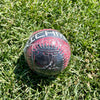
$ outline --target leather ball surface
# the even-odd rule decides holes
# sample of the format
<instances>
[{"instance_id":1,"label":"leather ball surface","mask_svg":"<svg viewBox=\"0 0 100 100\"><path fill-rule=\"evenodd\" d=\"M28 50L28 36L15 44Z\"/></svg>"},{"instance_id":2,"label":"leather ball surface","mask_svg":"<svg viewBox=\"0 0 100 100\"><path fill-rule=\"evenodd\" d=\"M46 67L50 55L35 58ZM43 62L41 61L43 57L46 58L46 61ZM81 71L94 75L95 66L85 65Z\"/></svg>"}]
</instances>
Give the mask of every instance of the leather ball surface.
<instances>
[{"instance_id":1,"label":"leather ball surface","mask_svg":"<svg viewBox=\"0 0 100 100\"><path fill-rule=\"evenodd\" d=\"M59 74L62 70L66 69L65 68L68 64L70 57L71 54L70 47L67 40L61 33L56 30L52 29L42 29L44 30L40 30L33 33L30 37L26 44L26 45L24 49L24 55L28 64L31 69L32 70L38 73L38 74L45 75L54 75Z\"/></svg>"}]
</instances>

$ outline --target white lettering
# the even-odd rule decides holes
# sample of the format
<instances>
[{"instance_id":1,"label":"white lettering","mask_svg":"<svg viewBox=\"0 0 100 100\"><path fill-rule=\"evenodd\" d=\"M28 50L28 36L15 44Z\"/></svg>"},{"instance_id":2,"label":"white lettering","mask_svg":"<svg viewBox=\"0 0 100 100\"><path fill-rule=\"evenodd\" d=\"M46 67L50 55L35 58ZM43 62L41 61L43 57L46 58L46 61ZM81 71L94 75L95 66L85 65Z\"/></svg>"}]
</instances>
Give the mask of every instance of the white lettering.
<instances>
[{"instance_id":1,"label":"white lettering","mask_svg":"<svg viewBox=\"0 0 100 100\"><path fill-rule=\"evenodd\" d=\"M45 33L46 37L48 34L46 30Z\"/></svg>"},{"instance_id":2,"label":"white lettering","mask_svg":"<svg viewBox=\"0 0 100 100\"><path fill-rule=\"evenodd\" d=\"M55 32L56 36L58 36L58 34L59 33Z\"/></svg>"},{"instance_id":3,"label":"white lettering","mask_svg":"<svg viewBox=\"0 0 100 100\"><path fill-rule=\"evenodd\" d=\"M53 31L54 36L56 36L55 32Z\"/></svg>"}]
</instances>

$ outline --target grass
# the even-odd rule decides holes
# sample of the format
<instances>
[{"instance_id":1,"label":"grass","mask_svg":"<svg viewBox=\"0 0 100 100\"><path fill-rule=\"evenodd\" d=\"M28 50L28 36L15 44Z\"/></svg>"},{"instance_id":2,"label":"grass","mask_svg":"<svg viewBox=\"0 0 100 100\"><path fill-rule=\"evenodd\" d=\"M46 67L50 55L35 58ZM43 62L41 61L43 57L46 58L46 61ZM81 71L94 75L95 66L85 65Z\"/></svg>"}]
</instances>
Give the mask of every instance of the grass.
<instances>
[{"instance_id":1,"label":"grass","mask_svg":"<svg viewBox=\"0 0 100 100\"><path fill-rule=\"evenodd\" d=\"M0 100L56 100L100 100L100 4L100 0L1 0L0 3ZM34 74L28 67L27 63L25 61L23 54L23 49L25 44L29 37L33 32L42 29L46 29L50 28L58 30L65 35L69 42L71 47L71 59L66 69L54 79L43 78Z\"/></svg>"}]
</instances>

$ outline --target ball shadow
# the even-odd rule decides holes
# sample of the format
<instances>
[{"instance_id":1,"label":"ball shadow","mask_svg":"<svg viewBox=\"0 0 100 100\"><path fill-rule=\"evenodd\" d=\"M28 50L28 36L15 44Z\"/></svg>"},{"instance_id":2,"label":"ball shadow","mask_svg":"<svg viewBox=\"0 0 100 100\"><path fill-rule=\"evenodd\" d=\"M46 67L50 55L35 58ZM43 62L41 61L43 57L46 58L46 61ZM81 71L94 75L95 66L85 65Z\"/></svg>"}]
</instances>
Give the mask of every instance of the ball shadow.
<instances>
[{"instance_id":1,"label":"ball shadow","mask_svg":"<svg viewBox=\"0 0 100 100\"><path fill-rule=\"evenodd\" d=\"M15 75L15 77L19 83L20 80L24 85L28 85L27 86L32 88L36 90L37 88L40 92L42 89L39 85L43 86L41 87L49 85L54 79L55 81L56 76L52 77L45 77L41 76L30 70L30 68L29 68L27 63L26 62L24 57L24 53L22 53L22 54L17 61L17 63L15 65L16 67L14 71Z\"/></svg>"}]
</instances>

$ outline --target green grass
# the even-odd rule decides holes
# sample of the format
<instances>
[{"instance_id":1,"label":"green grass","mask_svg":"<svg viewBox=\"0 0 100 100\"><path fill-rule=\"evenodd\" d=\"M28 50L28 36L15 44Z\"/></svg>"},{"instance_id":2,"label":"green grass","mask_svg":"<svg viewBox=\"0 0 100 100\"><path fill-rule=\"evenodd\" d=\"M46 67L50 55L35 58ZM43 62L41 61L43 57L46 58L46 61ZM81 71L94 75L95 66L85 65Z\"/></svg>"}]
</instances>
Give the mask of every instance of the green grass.
<instances>
[{"instance_id":1,"label":"green grass","mask_svg":"<svg viewBox=\"0 0 100 100\"><path fill-rule=\"evenodd\" d=\"M11 100L15 99L16 100L100 100L100 1L98 0L0 0L0 100ZM71 47L71 59L66 69L54 79L49 79L40 77L36 75L29 69L27 64L25 61L23 54L23 49L25 44L29 37L33 32L45 28L50 28L55 29L61 32L68 40Z\"/></svg>"}]
</instances>

